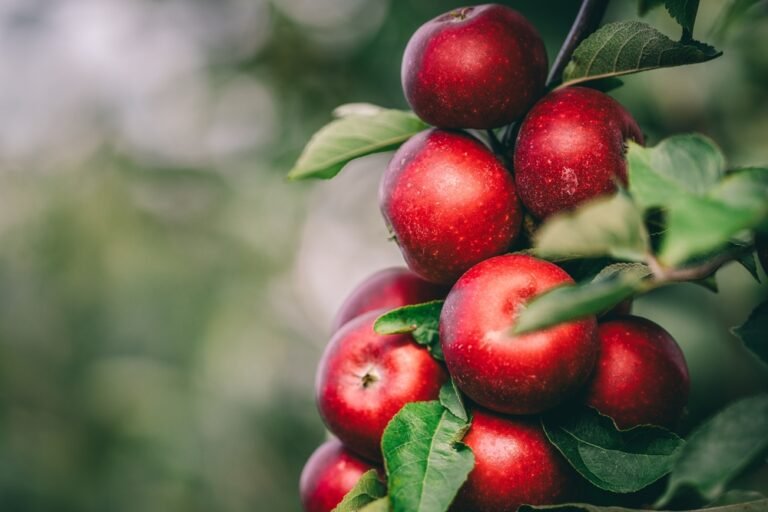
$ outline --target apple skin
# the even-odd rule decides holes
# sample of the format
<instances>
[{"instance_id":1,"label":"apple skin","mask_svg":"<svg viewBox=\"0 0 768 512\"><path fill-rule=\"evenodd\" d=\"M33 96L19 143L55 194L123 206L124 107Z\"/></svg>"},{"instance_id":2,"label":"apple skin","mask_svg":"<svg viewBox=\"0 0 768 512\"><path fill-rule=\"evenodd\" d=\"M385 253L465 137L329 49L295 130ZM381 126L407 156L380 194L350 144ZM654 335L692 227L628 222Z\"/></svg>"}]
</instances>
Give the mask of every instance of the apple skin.
<instances>
[{"instance_id":1,"label":"apple skin","mask_svg":"<svg viewBox=\"0 0 768 512\"><path fill-rule=\"evenodd\" d=\"M595 372L585 392L585 402L603 414L612 417L619 428L624 429L646 424L658 425L668 428L675 428L687 403L690 385L689 373L683 353L673 337L659 325L647 319L634 316L627 316L601 323L598 327L601 350Z\"/></svg>"},{"instance_id":2,"label":"apple skin","mask_svg":"<svg viewBox=\"0 0 768 512\"><path fill-rule=\"evenodd\" d=\"M459 279L447 296L440 318L440 339L447 367L458 387L477 403L489 409L506 414L534 414L550 409L575 392L588 380L597 359L599 343L596 337L596 321L594 315L516 337L511 332L519 312L527 300L556 286L574 283L566 272L554 264L525 255L511 254L492 258L473 267Z\"/></svg>"},{"instance_id":3,"label":"apple skin","mask_svg":"<svg viewBox=\"0 0 768 512\"><path fill-rule=\"evenodd\" d=\"M396 152L382 178L379 191L380 208L385 219L394 235L409 268L428 281L443 284L451 284L470 267L490 257L506 252L520 230L522 215L512 176L492 153L477 139L463 132L432 129L415 135Z\"/></svg>"},{"instance_id":4,"label":"apple skin","mask_svg":"<svg viewBox=\"0 0 768 512\"><path fill-rule=\"evenodd\" d=\"M515 178L521 200L533 215L541 219L560 211L569 210L587 200L614 192L618 183L627 187L627 166L625 158L625 141L630 139L642 144L643 136L635 120L617 101L602 92L582 87L569 87L549 93L532 108L521 125L514 155Z\"/></svg>"},{"instance_id":5,"label":"apple skin","mask_svg":"<svg viewBox=\"0 0 768 512\"><path fill-rule=\"evenodd\" d=\"M579 478L555 447L548 441L537 418L506 417L478 409L473 412L472 426L462 441L472 449L475 459L475 465L457 496L451 510L457 512L515 512L521 504L543 505L560 503L575 500L580 484Z\"/></svg>"},{"instance_id":6,"label":"apple skin","mask_svg":"<svg viewBox=\"0 0 768 512\"><path fill-rule=\"evenodd\" d=\"M446 372L424 347L417 345L409 334L379 335L373 329L374 321L387 310L376 310L364 314L346 323L332 338L325 350L317 369L315 390L318 409L328 429L350 449L371 460L378 461L382 459L380 447L381 437L388 422L406 403L438 399L440 386L447 380Z\"/></svg>"},{"instance_id":7,"label":"apple skin","mask_svg":"<svg viewBox=\"0 0 768 512\"><path fill-rule=\"evenodd\" d=\"M427 282L412 272L404 268L395 267L381 270L370 276L358 285L345 300L338 312L332 324L332 333L337 330L348 321L369 311L380 309L390 310L404 306L421 303L444 298L448 291L446 287Z\"/></svg>"},{"instance_id":8,"label":"apple skin","mask_svg":"<svg viewBox=\"0 0 768 512\"><path fill-rule=\"evenodd\" d=\"M305 512L331 512L342 500L347 493L355 486L362 475L371 469L380 470L348 450L336 439L330 439L317 448L309 458L302 471L299 486L301 503Z\"/></svg>"},{"instance_id":9,"label":"apple skin","mask_svg":"<svg viewBox=\"0 0 768 512\"><path fill-rule=\"evenodd\" d=\"M403 57L401 75L403 89L407 100L416 114L428 123L441 128L468 128L483 129L500 127L518 119L542 93L547 71L547 55L542 39L532 24L516 11L501 5L487 4L473 7L458 8L428 21L415 32L408 43Z\"/></svg>"}]
</instances>

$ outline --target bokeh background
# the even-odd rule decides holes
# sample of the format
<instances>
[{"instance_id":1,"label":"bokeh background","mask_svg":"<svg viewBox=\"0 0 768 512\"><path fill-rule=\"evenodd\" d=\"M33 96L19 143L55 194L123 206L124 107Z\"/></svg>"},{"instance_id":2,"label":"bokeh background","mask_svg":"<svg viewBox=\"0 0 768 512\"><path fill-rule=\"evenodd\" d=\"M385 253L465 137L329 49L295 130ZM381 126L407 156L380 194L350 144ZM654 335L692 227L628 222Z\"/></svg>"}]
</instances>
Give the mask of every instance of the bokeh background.
<instances>
[{"instance_id":1,"label":"bokeh background","mask_svg":"<svg viewBox=\"0 0 768 512\"><path fill-rule=\"evenodd\" d=\"M345 102L365 101L405 108L399 82L400 57L408 37L422 22L462 2L425 0L0 0L0 509L4 512L298 511L297 480L304 461L325 435L313 403L314 368L326 341L333 312L351 288L371 271L402 263L377 212L376 187L388 155L377 155L349 166L336 180L320 183L286 183L284 176L310 134L329 120L331 108ZM615 94L635 115L652 143L673 132L700 130L721 143L732 164L768 164L768 26L764 2L717 43L726 54L712 63L631 76ZM718 273L719 295L689 284L665 289L640 300L635 310L667 326L685 348L693 379L690 425L730 400L768 388L768 371L749 356L729 333L768 292L734 264ZM552 60L574 16L578 1L506 1L529 17L543 33ZM703 0L695 36L706 40L724 2ZM607 19L636 18L635 1L614 1ZM675 38L680 30L661 8L646 19Z\"/></svg>"}]
</instances>

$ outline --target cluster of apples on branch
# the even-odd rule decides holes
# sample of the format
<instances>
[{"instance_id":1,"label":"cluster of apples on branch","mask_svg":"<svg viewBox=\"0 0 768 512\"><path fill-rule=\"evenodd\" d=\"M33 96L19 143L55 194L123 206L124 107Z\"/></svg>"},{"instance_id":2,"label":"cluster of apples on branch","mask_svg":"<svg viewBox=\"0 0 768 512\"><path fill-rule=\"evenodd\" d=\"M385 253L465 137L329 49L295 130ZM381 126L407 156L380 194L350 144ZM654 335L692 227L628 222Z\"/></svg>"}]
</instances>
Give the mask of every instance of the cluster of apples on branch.
<instances>
[{"instance_id":1,"label":"cluster of apples on branch","mask_svg":"<svg viewBox=\"0 0 768 512\"><path fill-rule=\"evenodd\" d=\"M391 497L380 509L409 510L408 500L391 486L420 488L419 504L429 500L427 487L413 475L445 477L446 494L434 500L440 504L417 509L471 512L512 512L522 505L547 505L582 499L589 494L583 470L547 427L545 419L590 407L618 433L640 429L661 429L673 438L686 407L690 383L684 354L670 334L651 320L631 315L631 292L612 295L610 308L603 303L533 329L518 329L518 319L533 299L575 283L564 264L542 258L532 247L538 229L552 219L568 215L589 203L624 194L629 185L627 150L633 144L642 152L643 133L629 112L603 91L577 84L551 88L547 78L548 61L542 38L531 23L510 7L492 4L455 9L424 24L410 38L401 63L404 94L416 117L381 178L379 197L381 213L408 267L382 270L361 283L345 301L334 322L332 336L318 365L315 391L319 413L333 437L317 449L304 468L299 486L305 511L357 510L370 502L360 483L379 489L389 479ZM428 430L426 458L409 460L404 454ZM657 283L674 277L674 272L654 267L636 283ZM451 484L447 467L453 459L463 474ZM402 468L409 464L423 467L416 474ZM440 418L430 431L431 411ZM390 149L391 141L379 144L374 150ZM651 255L647 263L652 267L659 262ZM341 170L338 164L321 178Z\"/></svg>"}]
</instances>

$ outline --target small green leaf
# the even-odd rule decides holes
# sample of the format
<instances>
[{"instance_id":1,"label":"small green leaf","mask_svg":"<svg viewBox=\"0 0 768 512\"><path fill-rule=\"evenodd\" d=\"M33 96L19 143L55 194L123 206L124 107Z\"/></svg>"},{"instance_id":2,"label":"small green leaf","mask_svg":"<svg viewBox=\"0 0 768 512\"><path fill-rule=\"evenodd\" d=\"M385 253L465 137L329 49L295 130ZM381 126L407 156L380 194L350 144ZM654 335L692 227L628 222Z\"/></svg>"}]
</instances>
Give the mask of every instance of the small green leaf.
<instances>
[{"instance_id":1,"label":"small green leaf","mask_svg":"<svg viewBox=\"0 0 768 512\"><path fill-rule=\"evenodd\" d=\"M386 496L386 487L380 480L376 469L371 469L362 475L355 486L348 492L340 503L334 508L332 512L356 512L366 505Z\"/></svg>"},{"instance_id":2,"label":"small green leaf","mask_svg":"<svg viewBox=\"0 0 768 512\"><path fill-rule=\"evenodd\" d=\"M579 412L568 412L544 417L542 423L548 438L580 474L598 488L615 493L625 493L634 492L644 488L668 474L676 457L684 443L677 435L663 428L652 426L642 426L623 431L618 430L612 420L592 409L586 408Z\"/></svg>"},{"instance_id":3,"label":"small green leaf","mask_svg":"<svg viewBox=\"0 0 768 512\"><path fill-rule=\"evenodd\" d=\"M388 497L384 497L370 503L359 510L359 512L390 512L391 508L390 501Z\"/></svg>"},{"instance_id":4,"label":"small green leaf","mask_svg":"<svg viewBox=\"0 0 768 512\"><path fill-rule=\"evenodd\" d=\"M745 252L738 256L736 260L744 269L748 271L750 275L754 278L757 283L761 282L760 275L758 269L757 256L754 251L748 251L750 252Z\"/></svg>"},{"instance_id":5,"label":"small green leaf","mask_svg":"<svg viewBox=\"0 0 768 512\"><path fill-rule=\"evenodd\" d=\"M563 86L573 85L585 81L623 75L648 70L704 62L718 57L721 53L712 47L696 41L684 42L677 42L670 39L651 26L637 21L623 21L606 24L585 39L576 49L563 74Z\"/></svg>"},{"instance_id":6,"label":"small green leaf","mask_svg":"<svg viewBox=\"0 0 768 512\"><path fill-rule=\"evenodd\" d=\"M714 252L726 246L730 240L743 232L762 227L768 220L768 169L760 168L752 168L730 173L703 197L684 195L669 205L667 220L667 230L661 246L660 259L671 266L676 266L695 257Z\"/></svg>"},{"instance_id":7,"label":"small green leaf","mask_svg":"<svg viewBox=\"0 0 768 512\"><path fill-rule=\"evenodd\" d=\"M469 416L465 407L463 398L461 393L452 379L451 379L441 387L439 394L439 400L442 405L457 417L466 422L469 422Z\"/></svg>"},{"instance_id":8,"label":"small green leaf","mask_svg":"<svg viewBox=\"0 0 768 512\"><path fill-rule=\"evenodd\" d=\"M460 419L436 401L407 403L387 426L382 439L382 449L387 472L390 497L394 512L445 512L448 508L474 466L474 456L470 448L460 442L469 427L468 423Z\"/></svg>"},{"instance_id":9,"label":"small green leaf","mask_svg":"<svg viewBox=\"0 0 768 512\"><path fill-rule=\"evenodd\" d=\"M722 493L726 485L755 459L763 455L768 447L768 394L763 394L741 400L728 406L694 431L675 463L665 492L656 505L665 506L680 490L689 489L697 491L704 499L712 500Z\"/></svg>"},{"instance_id":10,"label":"small green leaf","mask_svg":"<svg viewBox=\"0 0 768 512\"><path fill-rule=\"evenodd\" d=\"M374 324L374 330L380 334L412 333L414 340L428 349L435 359L444 360L439 339L439 320L444 300L437 300L420 304L405 306L388 312L379 317Z\"/></svg>"},{"instance_id":11,"label":"small green leaf","mask_svg":"<svg viewBox=\"0 0 768 512\"><path fill-rule=\"evenodd\" d=\"M643 285L643 277L640 272L616 272L605 278L589 282L563 286L551 290L532 299L521 311L515 323L514 334L522 334L586 316L599 313L607 310L641 290Z\"/></svg>"},{"instance_id":12,"label":"small green leaf","mask_svg":"<svg viewBox=\"0 0 768 512\"><path fill-rule=\"evenodd\" d=\"M375 110L375 105L366 105L364 109L359 103L352 106L342 106L337 109L336 114L342 116L323 127L311 138L287 178L295 180L310 178L332 178L351 160L373 153L394 149L417 133L428 127L411 112L388 109Z\"/></svg>"},{"instance_id":13,"label":"small green leaf","mask_svg":"<svg viewBox=\"0 0 768 512\"><path fill-rule=\"evenodd\" d=\"M732 329L733 334L739 337L746 347L758 357L762 361L768 365L768 301L765 301L754 309L745 322L741 325Z\"/></svg>"},{"instance_id":14,"label":"small green leaf","mask_svg":"<svg viewBox=\"0 0 768 512\"><path fill-rule=\"evenodd\" d=\"M557 512L652 512L651 509L632 509L614 506L604 506L582 503L568 503L570 504L549 505L539 506L523 505L518 512L546 511ZM710 508L692 510L678 511L679 512L765 512L768 508L768 499L753 502L732 504Z\"/></svg>"},{"instance_id":15,"label":"small green leaf","mask_svg":"<svg viewBox=\"0 0 768 512\"><path fill-rule=\"evenodd\" d=\"M629 190L636 203L644 209L652 207L665 207L679 198L681 194L704 195L722 178L725 167L725 160L720 148L710 139L697 133L669 137L654 147L646 148L630 141L627 155L629 178Z\"/></svg>"},{"instance_id":16,"label":"small green leaf","mask_svg":"<svg viewBox=\"0 0 768 512\"><path fill-rule=\"evenodd\" d=\"M558 214L551 217L540 227L536 234L535 246L536 254L545 257L593 257L606 255L621 259L636 261L643 261L648 251L649 236L644 224L642 216L631 200L622 192L609 197L601 197L581 205L572 212Z\"/></svg>"}]
</instances>

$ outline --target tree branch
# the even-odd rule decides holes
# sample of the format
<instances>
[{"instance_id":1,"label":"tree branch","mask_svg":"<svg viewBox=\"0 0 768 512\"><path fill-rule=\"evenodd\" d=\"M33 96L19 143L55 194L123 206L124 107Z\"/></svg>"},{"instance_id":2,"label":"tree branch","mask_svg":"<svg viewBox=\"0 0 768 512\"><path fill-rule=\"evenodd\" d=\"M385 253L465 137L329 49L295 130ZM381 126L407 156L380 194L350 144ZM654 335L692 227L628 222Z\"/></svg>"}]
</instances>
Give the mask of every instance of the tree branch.
<instances>
[{"instance_id":1,"label":"tree branch","mask_svg":"<svg viewBox=\"0 0 768 512\"><path fill-rule=\"evenodd\" d=\"M586 37L597 29L604 15L610 0L583 0L582 4L571 28L550 70L546 83L546 87L548 88L555 84L560 78L564 69L576 48Z\"/></svg>"},{"instance_id":2,"label":"tree branch","mask_svg":"<svg viewBox=\"0 0 768 512\"><path fill-rule=\"evenodd\" d=\"M653 254L647 256L647 263L653 274L655 281L660 283L671 282L697 281L708 277L714 273L726 264L737 259L743 254L754 250L754 246L742 246L730 251L724 252L715 256L711 259L703 262L697 265L680 268L665 268Z\"/></svg>"}]
</instances>

